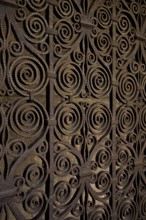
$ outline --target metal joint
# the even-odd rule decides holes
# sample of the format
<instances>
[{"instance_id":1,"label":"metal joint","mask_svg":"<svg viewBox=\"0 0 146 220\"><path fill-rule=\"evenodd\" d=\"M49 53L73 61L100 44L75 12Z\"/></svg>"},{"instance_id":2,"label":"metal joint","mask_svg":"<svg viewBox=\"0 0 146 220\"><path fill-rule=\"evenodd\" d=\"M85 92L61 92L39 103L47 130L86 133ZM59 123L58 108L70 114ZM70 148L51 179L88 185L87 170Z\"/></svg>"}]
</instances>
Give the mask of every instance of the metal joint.
<instances>
[{"instance_id":1,"label":"metal joint","mask_svg":"<svg viewBox=\"0 0 146 220\"><path fill-rule=\"evenodd\" d=\"M18 5L12 0L0 0L0 4L5 5L11 7L18 8Z\"/></svg>"},{"instance_id":2,"label":"metal joint","mask_svg":"<svg viewBox=\"0 0 146 220\"><path fill-rule=\"evenodd\" d=\"M57 122L56 123L56 119L50 119L49 122L49 126L56 126Z\"/></svg>"},{"instance_id":3,"label":"metal joint","mask_svg":"<svg viewBox=\"0 0 146 220\"><path fill-rule=\"evenodd\" d=\"M118 43L116 41L112 41L111 44L112 47L114 47L118 48Z\"/></svg>"},{"instance_id":4,"label":"metal joint","mask_svg":"<svg viewBox=\"0 0 146 220\"><path fill-rule=\"evenodd\" d=\"M58 1L56 0L46 0L46 4L47 3L54 6L58 6Z\"/></svg>"},{"instance_id":5,"label":"metal joint","mask_svg":"<svg viewBox=\"0 0 146 220\"><path fill-rule=\"evenodd\" d=\"M112 125L118 125L118 120L117 120L113 118L112 121Z\"/></svg>"},{"instance_id":6,"label":"metal joint","mask_svg":"<svg viewBox=\"0 0 146 220\"><path fill-rule=\"evenodd\" d=\"M136 34L137 40L142 41L146 41L146 37L142 36L143 35Z\"/></svg>"},{"instance_id":7,"label":"metal joint","mask_svg":"<svg viewBox=\"0 0 146 220\"><path fill-rule=\"evenodd\" d=\"M13 196L17 194L17 188L12 186L13 187L6 185L8 184L0 186L0 199L5 199L5 198Z\"/></svg>"},{"instance_id":8,"label":"metal joint","mask_svg":"<svg viewBox=\"0 0 146 220\"><path fill-rule=\"evenodd\" d=\"M90 29L94 28L94 25L93 24L88 22L84 20L81 20L81 23L82 27L87 28L92 28Z\"/></svg>"},{"instance_id":9,"label":"metal joint","mask_svg":"<svg viewBox=\"0 0 146 220\"><path fill-rule=\"evenodd\" d=\"M46 30L46 33L50 35L58 35L58 31L52 28L48 27Z\"/></svg>"},{"instance_id":10,"label":"metal joint","mask_svg":"<svg viewBox=\"0 0 146 220\"><path fill-rule=\"evenodd\" d=\"M114 86L118 86L118 82L117 81L114 77L112 80L112 85Z\"/></svg>"},{"instance_id":11,"label":"metal joint","mask_svg":"<svg viewBox=\"0 0 146 220\"><path fill-rule=\"evenodd\" d=\"M48 78L51 78L56 79L56 73L54 72L49 72L48 74Z\"/></svg>"},{"instance_id":12,"label":"metal joint","mask_svg":"<svg viewBox=\"0 0 146 220\"><path fill-rule=\"evenodd\" d=\"M118 19L116 17L112 16L111 19L113 22L118 23Z\"/></svg>"}]
</instances>

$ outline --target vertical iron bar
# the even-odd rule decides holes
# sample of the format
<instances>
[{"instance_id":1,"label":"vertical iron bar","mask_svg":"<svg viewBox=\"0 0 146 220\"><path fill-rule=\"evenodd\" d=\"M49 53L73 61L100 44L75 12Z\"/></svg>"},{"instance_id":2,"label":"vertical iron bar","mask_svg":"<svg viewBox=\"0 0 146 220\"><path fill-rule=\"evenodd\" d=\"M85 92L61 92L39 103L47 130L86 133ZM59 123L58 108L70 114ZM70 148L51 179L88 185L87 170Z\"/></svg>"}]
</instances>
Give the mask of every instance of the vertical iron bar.
<instances>
[{"instance_id":1,"label":"vertical iron bar","mask_svg":"<svg viewBox=\"0 0 146 220\"><path fill-rule=\"evenodd\" d=\"M49 186L49 198L53 197L53 189L54 175L53 171L54 155L54 151L53 147L54 143L54 126L52 125L50 125L49 134L49 150L50 156L49 154L50 167L51 173L50 171ZM54 86L54 80L51 76L49 84L49 112L50 120L53 120L54 118L53 98ZM49 49L50 47L49 62L50 71L53 75L54 70L53 53L53 35L49 35ZM50 4L49 7L49 28L52 29L53 29L53 8L54 6ZM49 206L49 220L52 220L53 214L53 200L50 199Z\"/></svg>"},{"instance_id":2,"label":"vertical iron bar","mask_svg":"<svg viewBox=\"0 0 146 220\"><path fill-rule=\"evenodd\" d=\"M112 220L117 220L116 204L115 200L116 190L116 158L115 160L116 152L116 125L115 123L112 123L112 177L113 181L112 186L112 212L113 210L112 216ZM112 118L113 122L117 121L116 120L116 85L113 84L112 91ZM113 56L112 65L112 76L113 82L116 78L116 47L113 46L112 51ZM116 41L116 23L117 22L113 21L112 28L112 40L114 44ZM112 16L115 17L116 17L116 1L114 0L113 1Z\"/></svg>"}]
</instances>

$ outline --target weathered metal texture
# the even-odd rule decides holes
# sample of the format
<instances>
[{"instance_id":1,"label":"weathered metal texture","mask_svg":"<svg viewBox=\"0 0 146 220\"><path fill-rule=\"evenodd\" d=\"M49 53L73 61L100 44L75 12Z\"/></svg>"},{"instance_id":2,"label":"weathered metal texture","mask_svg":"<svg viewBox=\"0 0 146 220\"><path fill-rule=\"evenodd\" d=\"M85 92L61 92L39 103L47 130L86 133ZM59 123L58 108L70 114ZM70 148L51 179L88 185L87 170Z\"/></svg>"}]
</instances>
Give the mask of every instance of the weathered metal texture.
<instances>
[{"instance_id":1,"label":"weathered metal texture","mask_svg":"<svg viewBox=\"0 0 146 220\"><path fill-rule=\"evenodd\" d=\"M0 7L0 152L0 220L98 220L146 220L146 215L146 91L146 0L140 0L27 0L0 0Z\"/></svg>"}]
</instances>

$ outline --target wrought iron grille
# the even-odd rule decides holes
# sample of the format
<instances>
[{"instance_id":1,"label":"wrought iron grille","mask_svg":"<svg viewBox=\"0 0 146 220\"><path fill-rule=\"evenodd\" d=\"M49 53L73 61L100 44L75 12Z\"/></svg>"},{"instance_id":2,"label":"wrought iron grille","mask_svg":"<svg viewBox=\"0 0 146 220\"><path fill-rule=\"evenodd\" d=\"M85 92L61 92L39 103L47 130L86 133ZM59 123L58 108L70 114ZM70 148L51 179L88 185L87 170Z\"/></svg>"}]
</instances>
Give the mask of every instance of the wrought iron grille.
<instances>
[{"instance_id":1,"label":"wrought iron grille","mask_svg":"<svg viewBox=\"0 0 146 220\"><path fill-rule=\"evenodd\" d=\"M0 220L146 220L146 215L146 85L146 0L0 0L0 7Z\"/></svg>"}]
</instances>

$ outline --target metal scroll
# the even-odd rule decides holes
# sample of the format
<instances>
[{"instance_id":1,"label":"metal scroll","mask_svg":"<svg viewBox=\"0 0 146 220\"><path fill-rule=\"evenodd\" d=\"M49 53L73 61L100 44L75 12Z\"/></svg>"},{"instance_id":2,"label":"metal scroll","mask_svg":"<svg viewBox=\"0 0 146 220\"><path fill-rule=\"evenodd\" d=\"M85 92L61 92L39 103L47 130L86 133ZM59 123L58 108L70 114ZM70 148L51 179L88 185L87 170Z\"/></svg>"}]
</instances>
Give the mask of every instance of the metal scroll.
<instances>
[{"instance_id":1,"label":"metal scroll","mask_svg":"<svg viewBox=\"0 0 146 220\"><path fill-rule=\"evenodd\" d=\"M140 0L51 0L0 0L0 7L0 152L0 220L129 220L146 220L146 214L146 83L146 0Z\"/></svg>"}]
</instances>

